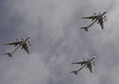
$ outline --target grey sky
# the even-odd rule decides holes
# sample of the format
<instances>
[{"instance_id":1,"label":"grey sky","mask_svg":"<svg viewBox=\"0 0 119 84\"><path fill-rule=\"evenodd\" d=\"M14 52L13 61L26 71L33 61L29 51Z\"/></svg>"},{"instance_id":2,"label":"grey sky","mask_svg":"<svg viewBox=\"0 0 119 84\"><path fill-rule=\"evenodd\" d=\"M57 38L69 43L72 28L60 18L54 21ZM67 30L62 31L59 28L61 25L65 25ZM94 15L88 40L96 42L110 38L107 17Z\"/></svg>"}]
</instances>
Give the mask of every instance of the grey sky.
<instances>
[{"instance_id":1,"label":"grey sky","mask_svg":"<svg viewBox=\"0 0 119 84\"><path fill-rule=\"evenodd\" d=\"M8 58L8 57L3 55L6 51L10 51L15 48L11 46L6 46L0 45L0 84L119 84L119 77L118 73L119 69L118 65L119 63L119 44L118 46L119 34L118 30L119 26L118 20L119 11L118 13L119 5L119 0L0 0L0 31L1 39L0 43L12 42L17 38L24 38L31 34L30 40L33 46L29 47L30 55L27 55L25 51L20 49L14 53L12 58ZM103 13L104 11L108 11L107 15L107 20L104 24L104 30L101 30L100 24L95 24L90 28L88 32L80 29L83 26L87 26L92 22L89 20L82 20L81 17L91 15L95 12L96 13ZM88 69L84 69L78 73L77 77L71 73L72 70L79 69L79 66L75 66L71 65L72 62L79 61L86 57L91 58L92 56L96 56L95 60L95 64L96 64L93 68L93 73L91 74Z\"/></svg>"}]
</instances>

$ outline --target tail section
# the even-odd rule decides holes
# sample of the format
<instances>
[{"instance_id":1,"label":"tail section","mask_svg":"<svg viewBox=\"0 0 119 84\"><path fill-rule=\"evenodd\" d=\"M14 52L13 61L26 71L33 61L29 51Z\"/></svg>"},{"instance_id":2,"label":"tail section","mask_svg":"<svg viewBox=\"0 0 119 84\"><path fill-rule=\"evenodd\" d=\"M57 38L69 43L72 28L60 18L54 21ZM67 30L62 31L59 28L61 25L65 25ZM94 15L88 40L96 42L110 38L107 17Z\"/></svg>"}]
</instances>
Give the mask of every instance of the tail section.
<instances>
[{"instance_id":1,"label":"tail section","mask_svg":"<svg viewBox=\"0 0 119 84\"><path fill-rule=\"evenodd\" d=\"M83 27L80 29L84 29L87 33L88 30L88 27Z\"/></svg>"},{"instance_id":2,"label":"tail section","mask_svg":"<svg viewBox=\"0 0 119 84\"><path fill-rule=\"evenodd\" d=\"M77 75L77 71L73 71L70 73L75 73L73 74Z\"/></svg>"},{"instance_id":3,"label":"tail section","mask_svg":"<svg viewBox=\"0 0 119 84\"><path fill-rule=\"evenodd\" d=\"M3 55L8 55L8 57L12 57L12 53L10 52L8 52Z\"/></svg>"}]
</instances>

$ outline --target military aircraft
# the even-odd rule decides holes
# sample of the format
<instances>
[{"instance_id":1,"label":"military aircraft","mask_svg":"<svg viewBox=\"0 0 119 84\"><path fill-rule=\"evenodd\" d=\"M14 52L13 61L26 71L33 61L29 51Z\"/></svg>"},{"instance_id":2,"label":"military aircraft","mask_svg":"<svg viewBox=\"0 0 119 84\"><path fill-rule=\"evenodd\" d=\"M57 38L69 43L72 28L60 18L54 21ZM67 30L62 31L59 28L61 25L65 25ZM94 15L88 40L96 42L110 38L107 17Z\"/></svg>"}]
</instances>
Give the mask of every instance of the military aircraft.
<instances>
[{"instance_id":1,"label":"military aircraft","mask_svg":"<svg viewBox=\"0 0 119 84\"><path fill-rule=\"evenodd\" d=\"M96 13L92 16L86 17L82 17L82 19L92 19L92 22L94 20L98 21L97 24L99 23L102 29L104 29L103 23L106 21L106 16L104 16L107 12L106 10L105 12L101 14L100 12L97 16Z\"/></svg>"},{"instance_id":2,"label":"military aircraft","mask_svg":"<svg viewBox=\"0 0 119 84\"><path fill-rule=\"evenodd\" d=\"M31 45L30 42L28 40L31 37L31 35L28 36L25 40L21 39L21 41L18 40L10 43L6 43L2 45L15 45L16 48L15 48L15 50L13 50L12 52L7 52L7 53L5 53L4 55L8 55L9 56L12 57L12 55L17 49L21 47L21 49L24 49L27 52L28 55L30 53L28 49L28 45L27 44ZM27 41L28 41L28 44ZM17 47L16 46L17 46ZM21 47L22 46L22 47Z\"/></svg>"},{"instance_id":3,"label":"military aircraft","mask_svg":"<svg viewBox=\"0 0 119 84\"><path fill-rule=\"evenodd\" d=\"M77 70L71 72L72 74L73 72L76 76L78 72L86 66L86 68L90 68L89 69L92 74L92 65L94 65L94 61L92 60L96 57L94 56L90 59L86 59L88 60L83 59L83 61L71 63L74 64L81 64L81 68Z\"/></svg>"}]
</instances>

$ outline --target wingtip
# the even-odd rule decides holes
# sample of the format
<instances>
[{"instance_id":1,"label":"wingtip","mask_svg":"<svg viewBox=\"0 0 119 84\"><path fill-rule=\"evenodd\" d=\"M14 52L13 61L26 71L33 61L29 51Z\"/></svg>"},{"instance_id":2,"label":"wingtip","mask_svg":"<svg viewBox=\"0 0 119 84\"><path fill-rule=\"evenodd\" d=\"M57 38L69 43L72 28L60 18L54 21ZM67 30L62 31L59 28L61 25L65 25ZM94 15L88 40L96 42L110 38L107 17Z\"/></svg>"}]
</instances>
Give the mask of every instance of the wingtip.
<instances>
[{"instance_id":1,"label":"wingtip","mask_svg":"<svg viewBox=\"0 0 119 84\"><path fill-rule=\"evenodd\" d=\"M92 56L95 57L97 56Z\"/></svg>"},{"instance_id":2,"label":"wingtip","mask_svg":"<svg viewBox=\"0 0 119 84\"><path fill-rule=\"evenodd\" d=\"M72 63L70 64L74 64L76 63Z\"/></svg>"},{"instance_id":3,"label":"wingtip","mask_svg":"<svg viewBox=\"0 0 119 84\"><path fill-rule=\"evenodd\" d=\"M105 12L107 13L109 11L106 10Z\"/></svg>"},{"instance_id":4,"label":"wingtip","mask_svg":"<svg viewBox=\"0 0 119 84\"><path fill-rule=\"evenodd\" d=\"M5 43L3 44L1 45L8 45Z\"/></svg>"},{"instance_id":5,"label":"wingtip","mask_svg":"<svg viewBox=\"0 0 119 84\"><path fill-rule=\"evenodd\" d=\"M81 19L85 19L85 17L81 17Z\"/></svg>"},{"instance_id":6,"label":"wingtip","mask_svg":"<svg viewBox=\"0 0 119 84\"><path fill-rule=\"evenodd\" d=\"M31 37L31 33L30 35L27 37Z\"/></svg>"}]
</instances>

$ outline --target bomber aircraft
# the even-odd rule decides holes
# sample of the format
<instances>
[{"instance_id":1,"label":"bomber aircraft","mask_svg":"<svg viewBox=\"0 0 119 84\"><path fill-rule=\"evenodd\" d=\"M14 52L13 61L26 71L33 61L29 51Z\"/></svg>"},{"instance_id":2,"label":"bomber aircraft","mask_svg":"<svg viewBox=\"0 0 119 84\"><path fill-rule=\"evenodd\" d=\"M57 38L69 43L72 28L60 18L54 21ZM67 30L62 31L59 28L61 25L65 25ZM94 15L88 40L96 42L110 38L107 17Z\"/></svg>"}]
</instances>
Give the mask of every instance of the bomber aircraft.
<instances>
[{"instance_id":1,"label":"bomber aircraft","mask_svg":"<svg viewBox=\"0 0 119 84\"><path fill-rule=\"evenodd\" d=\"M22 38L20 42L18 39L15 41L10 43L6 43L2 45L14 45L16 47L12 52L8 52L3 55L7 55L11 57L12 57L12 55L17 49L21 47L21 49L24 49L27 53L28 55L30 53L28 49L28 44L30 45L31 45L29 41L28 40L30 38L31 36L30 34L24 41ZM28 43L26 42L28 41Z\"/></svg>"},{"instance_id":2,"label":"bomber aircraft","mask_svg":"<svg viewBox=\"0 0 119 84\"><path fill-rule=\"evenodd\" d=\"M93 16L89 16L89 17L82 17L82 19L92 19L92 21L94 21L93 24L91 25L92 26L95 22L98 21L97 24L99 23L103 31L104 28L103 24L107 19L106 19L106 16L104 16L107 12L106 10L104 13L101 14L100 12L97 16L95 12ZM85 29L84 27L83 29ZM95 20L95 21L94 21ZM90 26L89 26L90 27ZM81 29L82 29L82 28Z\"/></svg>"},{"instance_id":3,"label":"bomber aircraft","mask_svg":"<svg viewBox=\"0 0 119 84\"><path fill-rule=\"evenodd\" d=\"M73 72L76 76L78 72L86 66L86 68L90 68L89 69L92 74L92 65L94 65L94 61L92 60L96 57L94 56L90 59L85 60L87 59L83 59L83 61L71 63L74 64L81 64L81 68L77 70L71 72L72 74Z\"/></svg>"}]
</instances>

